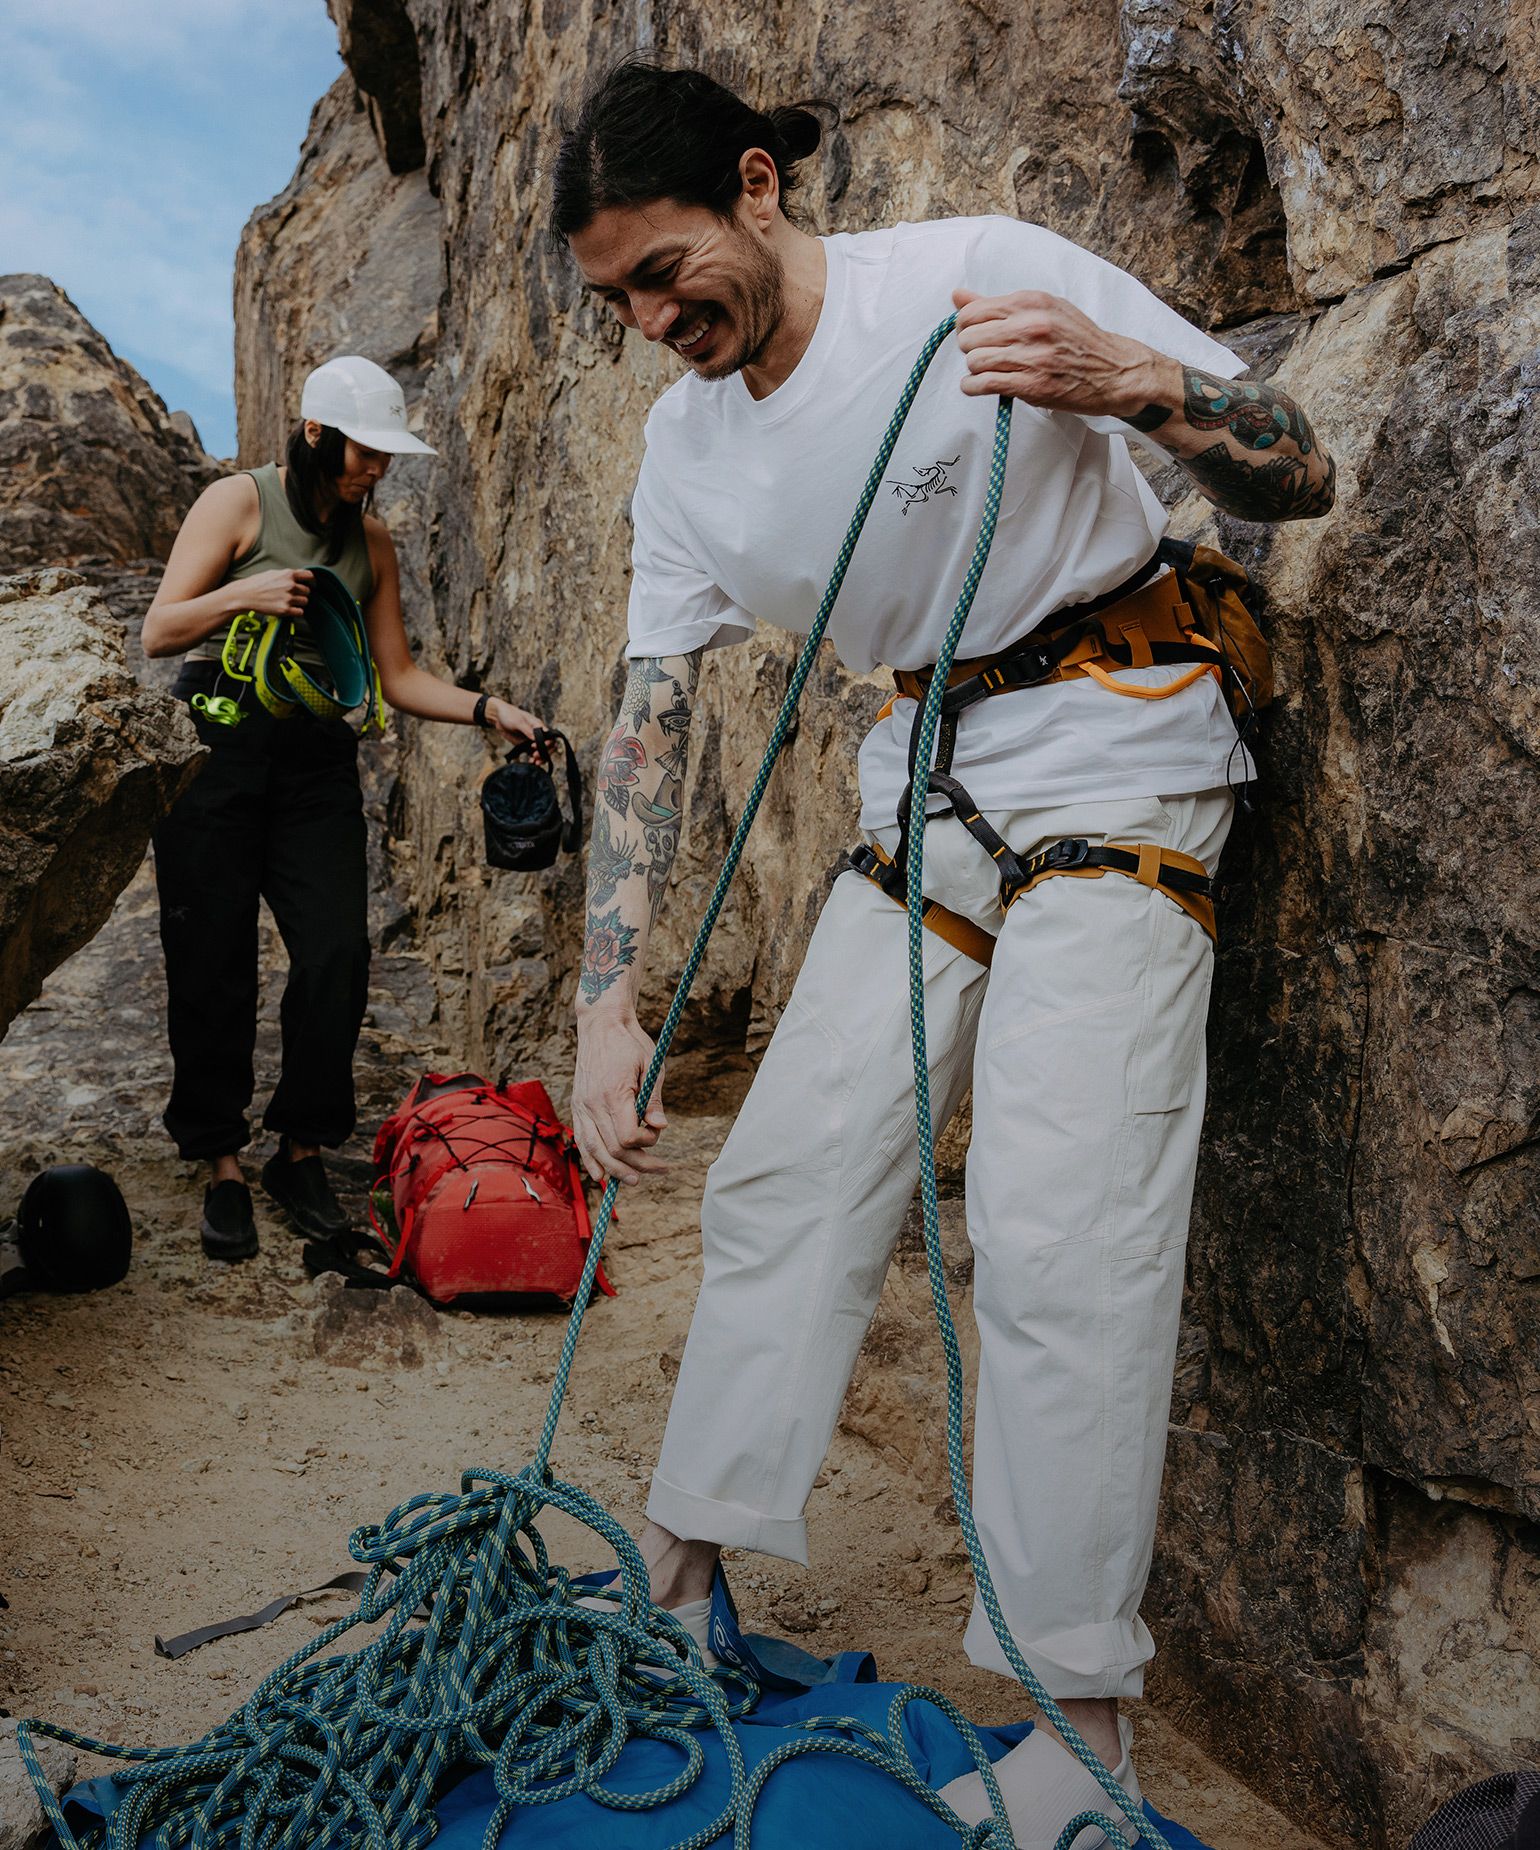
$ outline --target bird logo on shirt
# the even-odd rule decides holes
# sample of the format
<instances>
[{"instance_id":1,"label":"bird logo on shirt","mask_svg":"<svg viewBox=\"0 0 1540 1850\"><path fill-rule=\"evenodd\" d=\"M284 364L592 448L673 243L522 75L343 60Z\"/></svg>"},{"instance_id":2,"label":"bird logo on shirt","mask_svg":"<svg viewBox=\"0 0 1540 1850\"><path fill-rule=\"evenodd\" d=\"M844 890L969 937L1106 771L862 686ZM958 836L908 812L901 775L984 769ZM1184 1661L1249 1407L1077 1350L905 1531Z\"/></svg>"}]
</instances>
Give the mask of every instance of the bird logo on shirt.
<instances>
[{"instance_id":1,"label":"bird logo on shirt","mask_svg":"<svg viewBox=\"0 0 1540 1850\"><path fill-rule=\"evenodd\" d=\"M939 461L927 466L914 468L914 480L908 482L890 479L888 483L894 494L902 502L902 513L906 516L912 507L928 503L932 498L942 495L956 495L957 489L948 483L946 471L955 467L960 459L960 455L948 461Z\"/></svg>"}]
</instances>

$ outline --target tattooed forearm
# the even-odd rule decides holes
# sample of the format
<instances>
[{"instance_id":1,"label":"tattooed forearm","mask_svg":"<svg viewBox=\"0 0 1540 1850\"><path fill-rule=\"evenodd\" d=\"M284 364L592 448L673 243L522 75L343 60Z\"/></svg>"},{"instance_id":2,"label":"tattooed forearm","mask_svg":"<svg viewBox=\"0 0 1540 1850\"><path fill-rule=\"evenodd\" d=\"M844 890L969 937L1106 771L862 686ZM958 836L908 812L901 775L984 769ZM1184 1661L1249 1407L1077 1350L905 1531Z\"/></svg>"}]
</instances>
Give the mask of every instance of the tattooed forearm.
<instances>
[{"instance_id":1,"label":"tattooed forearm","mask_svg":"<svg viewBox=\"0 0 1540 1850\"><path fill-rule=\"evenodd\" d=\"M1208 499L1237 518L1262 522L1314 517L1328 512L1334 501L1335 466L1299 405L1281 388L1249 380L1222 379L1193 368L1181 368L1179 403L1152 402L1124 421L1145 434L1159 432L1158 443L1173 454Z\"/></svg>"},{"instance_id":2,"label":"tattooed forearm","mask_svg":"<svg viewBox=\"0 0 1540 1850\"><path fill-rule=\"evenodd\" d=\"M612 834L608 815L604 809L596 810L590 845L588 879L588 904L590 912L607 905L613 897L620 882L630 873L637 846L621 831L618 840Z\"/></svg>"},{"instance_id":3,"label":"tattooed forearm","mask_svg":"<svg viewBox=\"0 0 1540 1850\"><path fill-rule=\"evenodd\" d=\"M1306 463L1300 458L1283 455L1258 465L1235 457L1225 444L1218 444L1183 462L1186 469L1208 499L1239 517L1260 521L1279 521L1309 517L1327 511L1334 496L1335 464L1328 459L1324 483L1312 480Z\"/></svg>"},{"instance_id":4,"label":"tattooed forearm","mask_svg":"<svg viewBox=\"0 0 1540 1850\"><path fill-rule=\"evenodd\" d=\"M1152 403L1124 420L1135 429L1145 434L1152 433L1166 423L1173 414L1170 407Z\"/></svg>"},{"instance_id":5,"label":"tattooed forearm","mask_svg":"<svg viewBox=\"0 0 1540 1850\"><path fill-rule=\"evenodd\" d=\"M579 986L581 995L590 1002L596 1000L635 962L637 929L626 924L617 907L601 916L590 912L587 922Z\"/></svg>"},{"instance_id":6,"label":"tattooed forearm","mask_svg":"<svg viewBox=\"0 0 1540 1850\"><path fill-rule=\"evenodd\" d=\"M1291 397L1277 388L1245 380L1223 380L1190 368L1184 372L1183 416L1194 431L1225 431L1245 450L1266 450L1291 437L1301 457L1308 457L1315 444L1310 424Z\"/></svg>"},{"instance_id":7,"label":"tattooed forearm","mask_svg":"<svg viewBox=\"0 0 1540 1850\"><path fill-rule=\"evenodd\" d=\"M700 651L687 656L638 660L631 665L616 725L605 745L598 778L599 794L589 856L587 919L579 1001L592 1004L639 966L650 931L657 919L679 843L691 710L699 675Z\"/></svg>"}]
</instances>

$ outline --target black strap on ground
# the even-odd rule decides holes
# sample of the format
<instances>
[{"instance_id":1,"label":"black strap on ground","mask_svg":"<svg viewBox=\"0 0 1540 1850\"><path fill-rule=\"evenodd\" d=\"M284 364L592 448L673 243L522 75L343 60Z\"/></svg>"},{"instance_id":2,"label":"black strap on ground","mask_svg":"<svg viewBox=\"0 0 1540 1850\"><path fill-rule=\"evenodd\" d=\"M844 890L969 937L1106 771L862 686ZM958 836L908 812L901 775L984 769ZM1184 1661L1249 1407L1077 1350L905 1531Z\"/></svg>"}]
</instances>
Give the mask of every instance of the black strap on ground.
<instances>
[{"instance_id":1,"label":"black strap on ground","mask_svg":"<svg viewBox=\"0 0 1540 1850\"><path fill-rule=\"evenodd\" d=\"M168 1639L156 1635L154 1641L155 1655L169 1659L177 1659L217 1639L259 1629L271 1623L300 1600L332 1590L361 1591L369 1577L366 1570L353 1569L343 1571L315 1587L275 1599L256 1612L212 1623Z\"/></svg>"},{"instance_id":2,"label":"black strap on ground","mask_svg":"<svg viewBox=\"0 0 1540 1850\"><path fill-rule=\"evenodd\" d=\"M349 1287L364 1289L389 1289L412 1281L361 1263L357 1256L360 1249L371 1252L389 1266L393 1257L372 1236L349 1233L345 1235L307 1240L302 1249L302 1260L310 1276L331 1272L341 1275Z\"/></svg>"}]
</instances>

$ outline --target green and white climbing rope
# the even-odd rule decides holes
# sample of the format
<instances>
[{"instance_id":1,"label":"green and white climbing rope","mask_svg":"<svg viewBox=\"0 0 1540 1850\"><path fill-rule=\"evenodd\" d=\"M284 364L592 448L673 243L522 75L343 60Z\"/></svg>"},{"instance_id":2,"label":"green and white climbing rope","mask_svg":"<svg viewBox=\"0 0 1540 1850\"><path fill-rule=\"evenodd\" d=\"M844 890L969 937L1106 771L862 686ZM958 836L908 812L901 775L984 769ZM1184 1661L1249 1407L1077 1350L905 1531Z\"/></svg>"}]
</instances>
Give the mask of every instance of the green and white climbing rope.
<instances>
[{"instance_id":1,"label":"green and white climbing rope","mask_svg":"<svg viewBox=\"0 0 1540 1850\"><path fill-rule=\"evenodd\" d=\"M884 1734L842 1717L820 1717L749 1772L731 1724L759 1695L750 1678L728 1666L708 1675L690 1635L650 1599L646 1567L630 1536L590 1495L552 1475L549 1460L616 1193L612 1180L603 1195L533 1460L518 1473L466 1472L459 1491L418 1496L350 1536L349 1553L371 1570L357 1608L271 1672L236 1713L197 1742L168 1749L124 1749L39 1720L20 1724L18 1744L62 1850L421 1850L435 1835L434 1800L458 1768L490 1767L498 1797L482 1843L491 1850L516 1807L555 1803L578 1792L617 1812L664 1806L690 1788L705 1765L700 1732L715 1729L731 1772L731 1796L720 1815L674 1847L696 1850L730 1835L736 1850L749 1850L755 1803L767 1779L788 1760L819 1752L845 1756L888 1772L975 1850L1006 1850L1012 1837L982 1743L966 1719L940 1693L912 1686L895 1697ZM1093 1823L1125 1850L1141 1832L1151 1850L1169 1850L1164 1837L1123 1792L1037 1682L1006 1627L974 1523L963 1455L964 1375L942 1267L923 1002L921 901L926 807L921 779L931 760L942 694L992 543L1007 462L1011 401L1000 400L981 528L921 715L909 858L909 959L922 1203L930 1279L946 1364L950 1485L983 1606L1016 1676L1107 1792L1113 1816L1085 1812L1065 1826L1057 1850ZM954 325L948 316L924 343L885 432L780 708L719 877L683 969L637 1099L640 1113L652 1093L893 449L931 361ZM995 1807L993 1820L967 1826L922 1779L902 1743L903 1711L921 1699L943 1710L968 1744ZM65 1820L31 1745L39 1734L130 1764L117 1778L123 1796L106 1821L76 1833ZM581 1522L612 1549L620 1574L615 1598L580 1605L568 1572L550 1560L536 1522L550 1508ZM605 1784L628 1739L663 1739L682 1755L677 1776L649 1793L617 1792ZM355 1652L322 1655L357 1626L383 1628Z\"/></svg>"}]
</instances>

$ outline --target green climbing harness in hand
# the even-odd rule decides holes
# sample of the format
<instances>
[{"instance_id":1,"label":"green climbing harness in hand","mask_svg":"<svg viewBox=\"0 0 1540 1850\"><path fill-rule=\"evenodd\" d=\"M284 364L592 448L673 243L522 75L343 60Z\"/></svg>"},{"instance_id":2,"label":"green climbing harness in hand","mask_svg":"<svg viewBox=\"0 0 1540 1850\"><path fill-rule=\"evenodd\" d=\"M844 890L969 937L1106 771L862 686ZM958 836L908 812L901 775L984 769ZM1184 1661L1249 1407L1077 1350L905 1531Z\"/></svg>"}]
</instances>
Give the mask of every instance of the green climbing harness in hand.
<instances>
[{"instance_id":1,"label":"green climbing harness in hand","mask_svg":"<svg viewBox=\"0 0 1540 1850\"><path fill-rule=\"evenodd\" d=\"M689 1790L704 1766L698 1730L716 1729L731 1772L731 1796L720 1815L674 1848L697 1850L730 1834L735 1850L748 1850L756 1797L779 1765L806 1754L833 1752L887 1772L976 1850L1006 1850L1012 1836L981 1740L950 1702L933 1690L906 1688L893 1702L885 1735L831 1716L748 1771L731 1721L753 1708L758 1688L739 1670L705 1671L695 1642L667 1612L652 1605L645 1565L632 1539L590 1495L552 1475L549 1462L581 1329L613 1212L616 1182L603 1194L533 1460L518 1473L466 1472L459 1491L419 1496L350 1536L350 1554L371 1570L357 1608L279 1666L232 1717L190 1746L125 1750L37 1720L19 1725L18 1744L62 1850L307 1849L316 1845L418 1850L433 1838L435 1797L457 1767L489 1766L499 1796L482 1841L491 1850L515 1807L553 1802L581 1791L615 1810L651 1810ZM964 1373L942 1265L924 1019L922 889L926 803L915 805L908 865L909 963L922 1202L928 1267L946 1364L950 1485L983 1606L1012 1669L1066 1743L1101 1782L1112 1814L1082 1813L1065 1825L1056 1850L1093 1824L1125 1850L1141 1832L1151 1850L1169 1850L1165 1837L1125 1794L1038 1683L1007 1630L974 1523L963 1455ZM653 1091L892 451L932 358L953 328L950 315L926 340L888 425L772 728L768 744L637 1094L640 1115ZM903 1709L922 1699L943 1710L968 1744L995 1809L992 1822L970 1827L922 1780L901 1739ZM133 1764L117 1777L125 1796L104 1824L76 1834L66 1822L31 1745L37 1733ZM993 541L1010 439L1010 401L1000 400L982 526L922 710L916 765L931 764L942 693ZM619 1597L603 1609L577 1605L568 1571L550 1560L535 1521L546 1508L566 1512L607 1542L619 1564ZM667 1740L685 1756L678 1775L651 1793L618 1792L604 1783L630 1737ZM352 1655L320 1655L355 1626L379 1623L384 1629ZM661 1678L654 1667L678 1656L679 1670Z\"/></svg>"},{"instance_id":2,"label":"green climbing harness in hand","mask_svg":"<svg viewBox=\"0 0 1540 1850\"><path fill-rule=\"evenodd\" d=\"M260 704L274 718L285 719L301 707L320 719L339 719L364 706L363 732L374 722L384 732L383 698L361 608L341 578L325 566L309 567L310 587L305 612L300 616L262 616L250 611L232 619L220 655L221 678L253 689ZM244 716L240 698L216 692L194 696L191 704L205 718L217 724L237 725ZM308 642L320 654L324 667L306 661L302 645Z\"/></svg>"}]
</instances>

